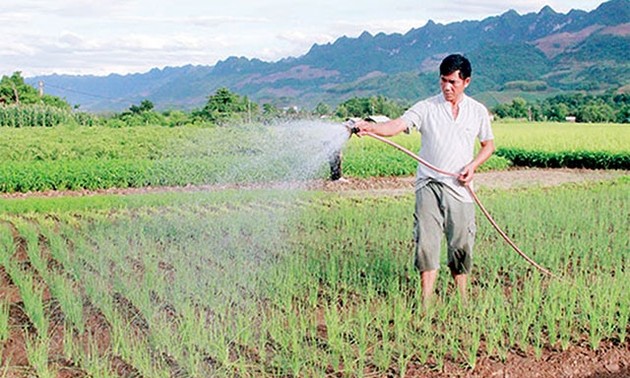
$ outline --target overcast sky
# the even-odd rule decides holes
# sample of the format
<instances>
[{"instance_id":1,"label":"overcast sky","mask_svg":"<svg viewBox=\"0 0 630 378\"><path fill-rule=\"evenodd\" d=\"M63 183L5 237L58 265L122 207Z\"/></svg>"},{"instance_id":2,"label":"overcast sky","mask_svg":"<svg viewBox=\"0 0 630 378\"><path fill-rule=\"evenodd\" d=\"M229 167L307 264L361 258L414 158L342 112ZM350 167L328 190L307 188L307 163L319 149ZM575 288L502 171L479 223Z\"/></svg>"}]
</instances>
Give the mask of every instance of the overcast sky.
<instances>
[{"instance_id":1,"label":"overcast sky","mask_svg":"<svg viewBox=\"0 0 630 378\"><path fill-rule=\"evenodd\" d=\"M44 74L97 74L145 72L155 67L194 65L211 65L230 56L241 56L269 61L306 54L312 45L332 42L341 36L356 37L363 31L373 33L403 33L422 26L430 19L440 23L467 20L478 20L514 9L521 14L537 12L546 5L563 14L574 8L589 11L596 8L603 0L351 0L106 0L2 0L0 4L0 75L8 75L18 70L26 77Z\"/></svg>"}]
</instances>

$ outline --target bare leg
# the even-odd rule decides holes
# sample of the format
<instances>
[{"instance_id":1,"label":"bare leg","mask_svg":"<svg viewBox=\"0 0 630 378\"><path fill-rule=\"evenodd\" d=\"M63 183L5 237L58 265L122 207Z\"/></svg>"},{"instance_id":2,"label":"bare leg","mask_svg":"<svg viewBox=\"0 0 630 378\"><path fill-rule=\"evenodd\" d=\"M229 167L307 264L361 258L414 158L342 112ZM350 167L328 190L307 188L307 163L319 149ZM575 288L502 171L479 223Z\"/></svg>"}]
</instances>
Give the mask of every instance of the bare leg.
<instances>
[{"instance_id":1,"label":"bare leg","mask_svg":"<svg viewBox=\"0 0 630 378\"><path fill-rule=\"evenodd\" d=\"M428 271L421 272L422 293L423 305L425 308L429 306L431 299L433 295L434 286L437 276L437 270L430 270Z\"/></svg>"},{"instance_id":2,"label":"bare leg","mask_svg":"<svg viewBox=\"0 0 630 378\"><path fill-rule=\"evenodd\" d=\"M453 272L451 272L452 276L454 280L460 295L463 303L466 304L467 302L467 275L465 274L457 274Z\"/></svg>"}]
</instances>

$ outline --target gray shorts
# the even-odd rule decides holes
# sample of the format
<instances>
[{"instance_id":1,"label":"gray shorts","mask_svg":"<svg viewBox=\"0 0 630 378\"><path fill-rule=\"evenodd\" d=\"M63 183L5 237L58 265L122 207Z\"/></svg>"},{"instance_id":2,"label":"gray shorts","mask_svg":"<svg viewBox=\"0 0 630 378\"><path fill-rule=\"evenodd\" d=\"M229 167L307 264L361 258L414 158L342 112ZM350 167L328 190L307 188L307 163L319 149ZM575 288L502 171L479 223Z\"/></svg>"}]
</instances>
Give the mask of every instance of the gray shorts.
<instances>
[{"instance_id":1,"label":"gray shorts","mask_svg":"<svg viewBox=\"0 0 630 378\"><path fill-rule=\"evenodd\" d=\"M438 269L440 265L440 255L442 236L446 235L447 247L447 263L452 272L456 274L466 274L470 272L472 265L473 248L476 229L475 222L475 203L466 203L459 201L452 196L443 184L432 181L416 191L416 206L414 216L414 233L416 245L415 258L415 265L421 272Z\"/></svg>"}]
</instances>

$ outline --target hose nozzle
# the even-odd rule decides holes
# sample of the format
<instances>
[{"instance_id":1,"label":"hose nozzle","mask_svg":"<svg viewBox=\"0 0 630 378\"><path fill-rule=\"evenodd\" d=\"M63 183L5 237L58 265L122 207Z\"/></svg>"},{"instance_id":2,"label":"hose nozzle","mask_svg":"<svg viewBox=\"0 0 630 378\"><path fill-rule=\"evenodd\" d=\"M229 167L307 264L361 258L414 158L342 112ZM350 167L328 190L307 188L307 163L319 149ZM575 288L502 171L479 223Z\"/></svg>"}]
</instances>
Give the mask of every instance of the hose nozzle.
<instances>
[{"instance_id":1,"label":"hose nozzle","mask_svg":"<svg viewBox=\"0 0 630 378\"><path fill-rule=\"evenodd\" d=\"M352 135L356 134L360 132L360 129L357 127L353 125L355 125L355 121L351 119L350 119L343 124L351 135Z\"/></svg>"}]
</instances>

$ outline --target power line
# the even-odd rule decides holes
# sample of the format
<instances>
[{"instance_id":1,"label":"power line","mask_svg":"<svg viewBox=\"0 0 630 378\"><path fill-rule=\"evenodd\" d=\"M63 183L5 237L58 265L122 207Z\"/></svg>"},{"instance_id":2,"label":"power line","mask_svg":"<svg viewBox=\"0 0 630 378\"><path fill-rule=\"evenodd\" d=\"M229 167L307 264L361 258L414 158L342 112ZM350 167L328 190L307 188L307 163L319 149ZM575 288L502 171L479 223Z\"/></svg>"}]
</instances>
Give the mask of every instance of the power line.
<instances>
[{"instance_id":1,"label":"power line","mask_svg":"<svg viewBox=\"0 0 630 378\"><path fill-rule=\"evenodd\" d=\"M109 100L113 100L115 101L120 99L118 99L113 98L104 96L90 93L82 91L66 88L46 83L46 87L47 86L58 89L64 91L79 94L86 96L104 99Z\"/></svg>"}]
</instances>

